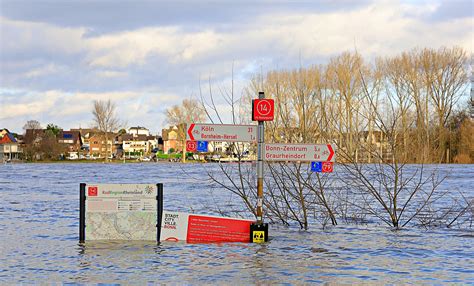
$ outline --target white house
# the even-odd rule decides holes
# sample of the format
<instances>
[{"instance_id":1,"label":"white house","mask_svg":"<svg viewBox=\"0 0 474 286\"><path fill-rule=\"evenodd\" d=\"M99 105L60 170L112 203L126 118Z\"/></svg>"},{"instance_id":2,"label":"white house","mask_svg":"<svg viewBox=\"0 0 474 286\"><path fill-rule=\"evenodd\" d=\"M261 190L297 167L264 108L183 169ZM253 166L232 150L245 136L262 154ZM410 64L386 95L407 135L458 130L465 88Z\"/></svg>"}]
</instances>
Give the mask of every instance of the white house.
<instances>
[{"instance_id":1,"label":"white house","mask_svg":"<svg viewBox=\"0 0 474 286\"><path fill-rule=\"evenodd\" d=\"M133 135L133 137L138 137L140 135L150 136L150 133L148 129L144 127L136 126L138 127L130 127L127 132L129 134Z\"/></svg>"},{"instance_id":2,"label":"white house","mask_svg":"<svg viewBox=\"0 0 474 286\"><path fill-rule=\"evenodd\" d=\"M19 145L17 141L13 136L7 129L2 129L4 130L0 130L0 160L2 161L6 161L14 159L19 159L20 150Z\"/></svg>"}]
</instances>

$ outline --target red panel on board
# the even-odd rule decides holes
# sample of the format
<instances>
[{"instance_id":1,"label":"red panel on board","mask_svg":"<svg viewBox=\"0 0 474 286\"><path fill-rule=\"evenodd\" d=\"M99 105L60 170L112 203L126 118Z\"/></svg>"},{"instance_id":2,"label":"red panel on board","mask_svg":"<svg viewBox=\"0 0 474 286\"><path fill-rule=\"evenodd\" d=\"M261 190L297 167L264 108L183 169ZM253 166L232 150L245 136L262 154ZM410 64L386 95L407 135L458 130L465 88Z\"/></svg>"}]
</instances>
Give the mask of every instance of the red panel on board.
<instances>
[{"instance_id":1,"label":"red panel on board","mask_svg":"<svg viewBox=\"0 0 474 286\"><path fill-rule=\"evenodd\" d=\"M252 221L224 218L220 218L196 215L189 215L188 223L187 238L188 243L224 242L250 242L250 225Z\"/></svg>"}]
</instances>

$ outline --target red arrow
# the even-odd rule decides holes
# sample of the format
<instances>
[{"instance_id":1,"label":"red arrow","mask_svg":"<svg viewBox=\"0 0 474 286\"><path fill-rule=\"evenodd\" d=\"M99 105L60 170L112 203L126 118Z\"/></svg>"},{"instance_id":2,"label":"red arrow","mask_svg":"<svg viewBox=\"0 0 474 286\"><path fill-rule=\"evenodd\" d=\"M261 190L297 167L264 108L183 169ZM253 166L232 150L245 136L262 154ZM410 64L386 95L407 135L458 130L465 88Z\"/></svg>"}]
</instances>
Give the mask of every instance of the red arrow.
<instances>
[{"instance_id":1,"label":"red arrow","mask_svg":"<svg viewBox=\"0 0 474 286\"><path fill-rule=\"evenodd\" d=\"M327 161L331 161L332 158L334 154L334 150L332 148L331 144L327 144L328 149L330 153L328 157Z\"/></svg>"},{"instance_id":2,"label":"red arrow","mask_svg":"<svg viewBox=\"0 0 474 286\"><path fill-rule=\"evenodd\" d=\"M195 125L193 122L188 129L187 132L189 136L191 141L195 141L194 137L192 133L193 129Z\"/></svg>"}]
</instances>

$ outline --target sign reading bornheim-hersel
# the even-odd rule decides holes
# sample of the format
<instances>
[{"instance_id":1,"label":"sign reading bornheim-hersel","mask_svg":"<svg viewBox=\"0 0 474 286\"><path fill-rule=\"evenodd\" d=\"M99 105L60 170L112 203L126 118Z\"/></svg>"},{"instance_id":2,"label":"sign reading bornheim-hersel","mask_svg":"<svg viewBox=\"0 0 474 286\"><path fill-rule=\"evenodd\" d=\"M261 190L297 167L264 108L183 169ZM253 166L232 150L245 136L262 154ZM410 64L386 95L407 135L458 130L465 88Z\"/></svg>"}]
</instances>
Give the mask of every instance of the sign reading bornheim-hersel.
<instances>
[{"instance_id":1,"label":"sign reading bornheim-hersel","mask_svg":"<svg viewBox=\"0 0 474 286\"><path fill-rule=\"evenodd\" d=\"M162 196L162 185L146 184L81 184L81 224L85 229L80 232L80 240L158 240L159 236L158 222L161 222Z\"/></svg>"},{"instance_id":2,"label":"sign reading bornheim-hersel","mask_svg":"<svg viewBox=\"0 0 474 286\"><path fill-rule=\"evenodd\" d=\"M186 140L199 141L209 141L220 142L224 141L231 142L252 142L256 141L257 131L257 125L240 125L218 124L210 124L192 123L188 125L186 136Z\"/></svg>"}]
</instances>

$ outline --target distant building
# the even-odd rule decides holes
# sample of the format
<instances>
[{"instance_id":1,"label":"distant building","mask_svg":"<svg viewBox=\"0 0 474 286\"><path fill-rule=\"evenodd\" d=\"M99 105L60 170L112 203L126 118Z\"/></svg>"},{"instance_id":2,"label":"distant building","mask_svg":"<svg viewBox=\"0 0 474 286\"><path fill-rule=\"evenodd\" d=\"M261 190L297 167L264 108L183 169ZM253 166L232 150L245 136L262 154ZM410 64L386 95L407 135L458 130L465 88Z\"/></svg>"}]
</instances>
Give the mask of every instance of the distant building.
<instances>
[{"instance_id":1,"label":"distant building","mask_svg":"<svg viewBox=\"0 0 474 286\"><path fill-rule=\"evenodd\" d=\"M28 146L35 145L40 143L45 132L45 129L27 129L25 132L24 138L23 140L24 145Z\"/></svg>"},{"instance_id":2,"label":"distant building","mask_svg":"<svg viewBox=\"0 0 474 286\"><path fill-rule=\"evenodd\" d=\"M95 134L100 133L100 131L98 129L94 128L80 128L78 129L71 129L71 131L76 132L76 131L80 133L82 144L81 149L81 153L82 155L87 154L85 155L90 155L90 137Z\"/></svg>"},{"instance_id":3,"label":"distant building","mask_svg":"<svg viewBox=\"0 0 474 286\"><path fill-rule=\"evenodd\" d=\"M104 133L99 132L97 133L90 133L88 138L89 146L89 154L91 158L105 158L107 150L109 150L109 154L116 157L117 151L116 138L119 134L109 133L107 143L106 141Z\"/></svg>"},{"instance_id":4,"label":"distant building","mask_svg":"<svg viewBox=\"0 0 474 286\"><path fill-rule=\"evenodd\" d=\"M150 154L154 149L158 148L159 141L157 137L149 135L148 136L143 134L137 135L127 134L123 134L119 136L119 141L123 142L122 143L122 148L124 156L129 158L136 157L136 158L145 156Z\"/></svg>"},{"instance_id":5,"label":"distant building","mask_svg":"<svg viewBox=\"0 0 474 286\"><path fill-rule=\"evenodd\" d=\"M58 142L67 146L67 151L70 152L78 152L81 150L82 144L82 140L81 133L78 131L62 131L62 130L57 134Z\"/></svg>"},{"instance_id":6,"label":"distant building","mask_svg":"<svg viewBox=\"0 0 474 286\"><path fill-rule=\"evenodd\" d=\"M0 132L0 161L7 161L19 159L20 157L21 150L17 141L13 134L8 131L8 129L2 129Z\"/></svg>"},{"instance_id":7,"label":"distant building","mask_svg":"<svg viewBox=\"0 0 474 286\"><path fill-rule=\"evenodd\" d=\"M133 135L135 137L139 136L140 135L150 136L150 133L148 129L144 127L136 126L138 127L130 127L127 131L127 133Z\"/></svg>"},{"instance_id":8,"label":"distant building","mask_svg":"<svg viewBox=\"0 0 474 286\"><path fill-rule=\"evenodd\" d=\"M178 152L182 152L183 148L184 136L184 129L180 127L174 126L172 126L166 129L162 129L163 149L164 154L165 153L170 153L170 151Z\"/></svg>"}]
</instances>

